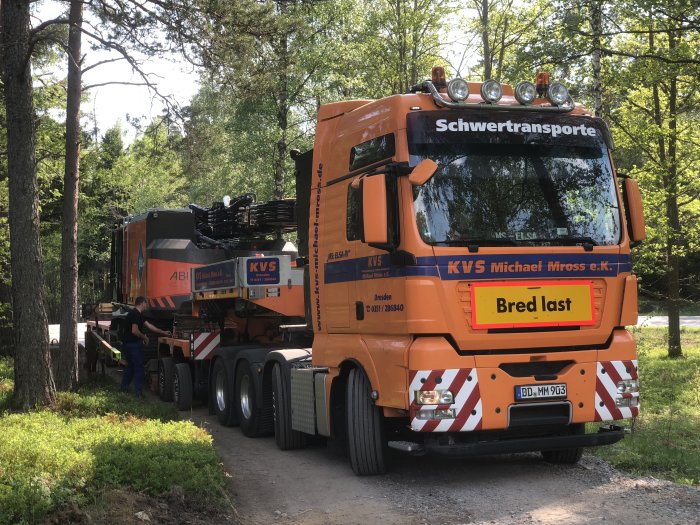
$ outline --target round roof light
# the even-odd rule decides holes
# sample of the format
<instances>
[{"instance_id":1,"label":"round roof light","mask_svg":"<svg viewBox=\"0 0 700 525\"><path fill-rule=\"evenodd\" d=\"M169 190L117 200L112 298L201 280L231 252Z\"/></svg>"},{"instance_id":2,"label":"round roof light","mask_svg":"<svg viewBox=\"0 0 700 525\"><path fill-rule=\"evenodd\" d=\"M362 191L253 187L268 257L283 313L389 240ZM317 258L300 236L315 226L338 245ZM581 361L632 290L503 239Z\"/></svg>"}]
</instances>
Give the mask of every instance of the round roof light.
<instances>
[{"instance_id":1,"label":"round roof light","mask_svg":"<svg viewBox=\"0 0 700 525\"><path fill-rule=\"evenodd\" d=\"M501 99L502 95L502 89L500 83L491 79L484 82L481 87L481 95L484 100L489 103L496 103Z\"/></svg>"},{"instance_id":2,"label":"round roof light","mask_svg":"<svg viewBox=\"0 0 700 525\"><path fill-rule=\"evenodd\" d=\"M527 105L531 104L537 96L537 91L535 86L532 82L523 81L518 83L515 89L515 98L520 104Z\"/></svg>"},{"instance_id":3,"label":"round roof light","mask_svg":"<svg viewBox=\"0 0 700 525\"><path fill-rule=\"evenodd\" d=\"M460 102L466 99L469 95L469 87L466 81L460 78L455 78L450 80L447 86L447 90L449 95L452 100Z\"/></svg>"},{"instance_id":4,"label":"round roof light","mask_svg":"<svg viewBox=\"0 0 700 525\"><path fill-rule=\"evenodd\" d=\"M558 106L562 106L569 98L569 93L567 89L563 84L558 82L553 82L549 87L547 91L547 99L554 105Z\"/></svg>"}]
</instances>

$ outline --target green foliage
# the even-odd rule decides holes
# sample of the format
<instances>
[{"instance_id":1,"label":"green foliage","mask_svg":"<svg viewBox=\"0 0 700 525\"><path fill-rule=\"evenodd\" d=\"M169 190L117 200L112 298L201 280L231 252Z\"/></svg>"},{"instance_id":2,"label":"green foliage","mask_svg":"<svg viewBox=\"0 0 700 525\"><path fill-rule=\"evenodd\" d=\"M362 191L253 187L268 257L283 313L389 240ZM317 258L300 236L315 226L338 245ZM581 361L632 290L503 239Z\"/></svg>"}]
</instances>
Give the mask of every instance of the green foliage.
<instances>
[{"instance_id":1,"label":"green foliage","mask_svg":"<svg viewBox=\"0 0 700 525\"><path fill-rule=\"evenodd\" d=\"M691 485L700 485L700 443L697 438L700 433L700 330L683 330L682 335L685 359L669 359L666 354L668 333L667 329L645 328L635 330L634 335L637 342L640 374L641 402L640 415L632 426L632 433L623 440L612 446L593 449L595 453L609 461L614 465L637 474L652 475Z\"/></svg>"},{"instance_id":2,"label":"green foliage","mask_svg":"<svg viewBox=\"0 0 700 525\"><path fill-rule=\"evenodd\" d=\"M136 417L156 420L166 422L177 420L177 413L171 405L160 403L145 403L140 399L116 390L114 384L110 379L95 377L81 387L79 393L69 392L58 392L54 411L67 417L82 417L103 416L111 414L131 415Z\"/></svg>"},{"instance_id":3,"label":"green foliage","mask_svg":"<svg viewBox=\"0 0 700 525\"><path fill-rule=\"evenodd\" d=\"M13 362L12 359L4 357L0 357L0 415L10 406L10 398L12 394L14 386Z\"/></svg>"},{"instance_id":4,"label":"green foliage","mask_svg":"<svg viewBox=\"0 0 700 525\"><path fill-rule=\"evenodd\" d=\"M83 503L103 489L109 487L125 487L157 496L178 485L193 499L215 501L226 483L209 434L191 423L176 421L174 408L151 404L117 392L112 383L96 382L85 387L78 393L60 393L55 409L24 414L0 414L3 438L0 442L0 524L33 523L55 508L73 503ZM4 379L8 372L9 360L0 360L0 393Z\"/></svg>"},{"instance_id":5,"label":"green foliage","mask_svg":"<svg viewBox=\"0 0 700 525\"><path fill-rule=\"evenodd\" d=\"M343 25L338 27L336 67L334 71L343 95L358 98L376 98L406 92L414 85L426 78L430 78L432 66L447 65L443 57L447 48L444 36L448 33L456 11L453 3L445 0L431 1L384 0L380 2L364 1L345 5Z\"/></svg>"},{"instance_id":6,"label":"green foliage","mask_svg":"<svg viewBox=\"0 0 700 525\"><path fill-rule=\"evenodd\" d=\"M125 154L116 159L111 173L113 177L120 177L127 195L127 211L132 214L144 212L151 208L179 207L186 204L184 188L185 184L178 147L181 140L180 134L163 119L158 119L147 127L143 135L135 140Z\"/></svg>"}]
</instances>

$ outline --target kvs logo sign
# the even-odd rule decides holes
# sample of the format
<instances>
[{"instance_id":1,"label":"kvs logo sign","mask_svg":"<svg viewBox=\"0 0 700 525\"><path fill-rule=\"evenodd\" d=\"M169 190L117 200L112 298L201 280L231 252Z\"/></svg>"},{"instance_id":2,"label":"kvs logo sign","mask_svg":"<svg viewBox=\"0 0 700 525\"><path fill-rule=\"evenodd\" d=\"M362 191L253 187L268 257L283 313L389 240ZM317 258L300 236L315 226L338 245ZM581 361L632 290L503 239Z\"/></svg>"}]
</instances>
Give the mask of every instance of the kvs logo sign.
<instances>
[{"instance_id":1,"label":"kvs logo sign","mask_svg":"<svg viewBox=\"0 0 700 525\"><path fill-rule=\"evenodd\" d=\"M280 280L280 266L278 258L257 258L255 259L248 259L246 264L247 282L249 286L279 284Z\"/></svg>"}]
</instances>

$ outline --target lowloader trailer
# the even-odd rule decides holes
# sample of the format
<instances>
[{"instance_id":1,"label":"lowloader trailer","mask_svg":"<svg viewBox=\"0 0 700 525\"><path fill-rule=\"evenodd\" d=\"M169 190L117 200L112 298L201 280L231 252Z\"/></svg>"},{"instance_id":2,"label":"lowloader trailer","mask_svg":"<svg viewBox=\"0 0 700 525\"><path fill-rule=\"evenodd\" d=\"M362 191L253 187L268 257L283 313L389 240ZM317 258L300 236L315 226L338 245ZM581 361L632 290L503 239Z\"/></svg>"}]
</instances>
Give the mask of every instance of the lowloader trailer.
<instances>
[{"instance_id":1,"label":"lowloader trailer","mask_svg":"<svg viewBox=\"0 0 700 525\"><path fill-rule=\"evenodd\" d=\"M455 78L447 83L442 68L435 68L432 79L414 87L410 93L380 99L339 102L320 106L313 151L296 153L298 253L251 252L191 269L191 315L175 319L175 337L160 339L161 391L171 390L179 407L186 410L197 397L207 401L223 425L239 425L247 437L273 433L280 449L300 448L312 435L345 440L353 471L360 475L385 473L389 447L413 454L436 453L463 455L539 450L549 462L572 464L580 459L584 447L611 444L623 438L624 429L611 423L638 416L639 390L635 341L625 328L637 321L637 279L631 272L630 247L645 238L640 192L634 180L618 178L611 156L613 145L607 124L573 101L563 85L540 73L535 84L523 82L514 88L494 81L474 83ZM585 423L606 423L595 433L585 433Z\"/></svg>"}]
</instances>

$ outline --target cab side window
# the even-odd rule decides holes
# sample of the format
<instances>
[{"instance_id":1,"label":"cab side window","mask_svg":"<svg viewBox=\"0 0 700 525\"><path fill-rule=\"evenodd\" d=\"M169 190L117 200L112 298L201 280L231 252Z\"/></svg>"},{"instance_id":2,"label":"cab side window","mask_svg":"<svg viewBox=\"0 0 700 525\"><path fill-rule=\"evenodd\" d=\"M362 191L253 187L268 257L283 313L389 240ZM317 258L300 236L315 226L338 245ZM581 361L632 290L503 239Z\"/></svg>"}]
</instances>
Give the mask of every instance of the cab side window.
<instances>
[{"instance_id":1,"label":"cab side window","mask_svg":"<svg viewBox=\"0 0 700 525\"><path fill-rule=\"evenodd\" d=\"M353 188L352 185L348 185L347 202L346 233L347 240L350 241L361 239L360 226L361 225L359 197L360 193L359 190Z\"/></svg>"},{"instance_id":2,"label":"cab side window","mask_svg":"<svg viewBox=\"0 0 700 525\"><path fill-rule=\"evenodd\" d=\"M387 134L364 142L357 145L352 148L350 154L350 163L349 170L353 171L386 159L389 159L395 155L395 139L393 134Z\"/></svg>"}]
</instances>

